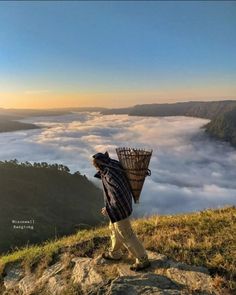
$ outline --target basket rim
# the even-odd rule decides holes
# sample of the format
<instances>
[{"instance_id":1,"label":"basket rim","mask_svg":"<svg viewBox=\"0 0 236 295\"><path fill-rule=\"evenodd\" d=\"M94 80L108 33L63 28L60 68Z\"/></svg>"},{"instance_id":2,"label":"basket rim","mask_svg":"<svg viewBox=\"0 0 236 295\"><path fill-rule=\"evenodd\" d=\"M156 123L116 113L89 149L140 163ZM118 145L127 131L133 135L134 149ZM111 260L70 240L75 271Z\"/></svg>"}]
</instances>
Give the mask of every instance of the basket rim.
<instances>
[{"instance_id":1,"label":"basket rim","mask_svg":"<svg viewBox=\"0 0 236 295\"><path fill-rule=\"evenodd\" d=\"M123 147L119 147L115 149L117 150L116 151L122 152L123 151L135 151L147 153L152 153L153 151L153 149L143 148L135 148Z\"/></svg>"}]
</instances>

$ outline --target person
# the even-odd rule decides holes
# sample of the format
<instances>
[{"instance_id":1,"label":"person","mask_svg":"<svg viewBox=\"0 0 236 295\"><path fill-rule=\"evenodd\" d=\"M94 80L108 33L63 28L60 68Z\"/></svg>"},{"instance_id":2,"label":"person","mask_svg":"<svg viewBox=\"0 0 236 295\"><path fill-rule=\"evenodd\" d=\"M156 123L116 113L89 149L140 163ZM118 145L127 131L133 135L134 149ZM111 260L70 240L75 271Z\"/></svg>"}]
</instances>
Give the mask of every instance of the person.
<instances>
[{"instance_id":1,"label":"person","mask_svg":"<svg viewBox=\"0 0 236 295\"><path fill-rule=\"evenodd\" d=\"M97 170L97 173L93 176L102 180L105 207L101 209L102 214L108 216L110 220L109 227L111 234L111 246L108 251L102 254L103 258L111 260L119 260L123 257L122 247L125 246L135 259L135 263L130 266L130 270L137 271L142 270L150 266L150 262L147 253L145 249L133 230L130 220L130 216L132 212L132 201L133 197L129 182L123 169L119 161L110 158L108 152L103 153L96 153L93 157L93 164Z\"/></svg>"}]
</instances>

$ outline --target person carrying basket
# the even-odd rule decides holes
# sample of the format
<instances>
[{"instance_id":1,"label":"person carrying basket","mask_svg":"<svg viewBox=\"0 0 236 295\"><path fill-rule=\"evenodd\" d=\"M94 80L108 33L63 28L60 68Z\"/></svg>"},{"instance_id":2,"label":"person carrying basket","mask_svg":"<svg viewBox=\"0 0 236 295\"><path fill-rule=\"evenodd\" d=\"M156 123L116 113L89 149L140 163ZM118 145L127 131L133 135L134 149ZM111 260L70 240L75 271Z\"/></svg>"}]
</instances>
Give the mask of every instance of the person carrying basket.
<instances>
[{"instance_id":1,"label":"person carrying basket","mask_svg":"<svg viewBox=\"0 0 236 295\"><path fill-rule=\"evenodd\" d=\"M122 248L124 245L135 258L135 263L130 266L130 270L137 271L142 270L150 266L150 262L146 251L144 247L133 230L130 220L130 216L132 212L132 202L133 196L132 191L124 170L119 161L110 158L108 152L103 153L96 153L93 157L93 164L97 170L97 173L93 176L102 180L105 207L101 211L102 215L108 216L110 220L109 224L109 228L111 232L111 245L110 249L102 254L102 258L119 261L123 255Z\"/></svg>"}]
</instances>

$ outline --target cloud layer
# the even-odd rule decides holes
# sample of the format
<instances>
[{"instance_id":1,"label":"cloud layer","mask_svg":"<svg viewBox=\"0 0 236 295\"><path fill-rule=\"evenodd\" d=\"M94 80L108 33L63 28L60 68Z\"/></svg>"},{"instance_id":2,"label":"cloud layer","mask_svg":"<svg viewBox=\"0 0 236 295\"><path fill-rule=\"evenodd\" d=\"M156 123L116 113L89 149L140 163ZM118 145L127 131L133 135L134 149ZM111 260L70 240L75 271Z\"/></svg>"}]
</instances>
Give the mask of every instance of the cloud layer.
<instances>
[{"instance_id":1,"label":"cloud layer","mask_svg":"<svg viewBox=\"0 0 236 295\"><path fill-rule=\"evenodd\" d=\"M16 158L20 161L59 163L66 165L74 172L78 170L100 185L98 180L92 179L95 171L91 163L91 155L97 152L109 151L111 157L117 158L114 148L121 146L152 148L153 152L150 165L152 176L146 178L139 205L135 205L134 215L167 214L199 210L231 204L236 204L236 151L226 143L218 142L208 138L201 127L209 120L187 117L130 117L126 115L111 115L103 116L97 113L75 113L59 116L29 118L21 121L34 123L43 127L42 129L18 131L0 134L0 160L7 160Z\"/></svg>"}]
</instances>

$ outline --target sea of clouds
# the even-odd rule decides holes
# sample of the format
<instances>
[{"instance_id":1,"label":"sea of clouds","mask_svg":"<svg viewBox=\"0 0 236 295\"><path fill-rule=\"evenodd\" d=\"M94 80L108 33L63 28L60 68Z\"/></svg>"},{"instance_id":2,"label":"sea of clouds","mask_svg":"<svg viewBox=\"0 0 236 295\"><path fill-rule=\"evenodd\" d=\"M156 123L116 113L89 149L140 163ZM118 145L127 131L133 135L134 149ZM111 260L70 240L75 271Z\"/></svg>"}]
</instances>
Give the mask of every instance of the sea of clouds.
<instances>
[{"instance_id":1,"label":"sea of clouds","mask_svg":"<svg viewBox=\"0 0 236 295\"><path fill-rule=\"evenodd\" d=\"M8 160L16 158L20 161L61 163L69 167L72 172L79 171L101 187L100 181L93 177L95 170L91 162L93 153L109 151L110 156L117 159L115 148L120 146L152 149L153 153L150 164L152 175L146 178L140 200L140 204L134 205L134 216L140 216L154 214L170 214L221 207L225 205L236 204L236 150L228 144L210 139L201 127L210 121L203 119L188 117L144 117L121 115L108 115L104 116L98 113L74 113L60 116L32 117L20 121L34 123L42 127L42 129L24 130L13 132L0 133L0 160Z\"/></svg>"}]
</instances>

